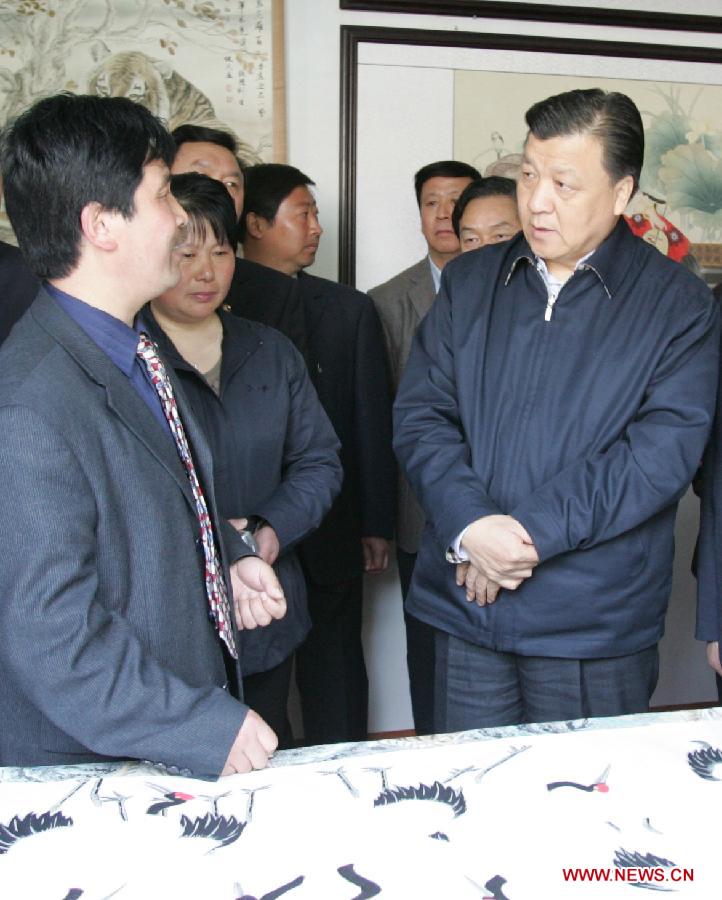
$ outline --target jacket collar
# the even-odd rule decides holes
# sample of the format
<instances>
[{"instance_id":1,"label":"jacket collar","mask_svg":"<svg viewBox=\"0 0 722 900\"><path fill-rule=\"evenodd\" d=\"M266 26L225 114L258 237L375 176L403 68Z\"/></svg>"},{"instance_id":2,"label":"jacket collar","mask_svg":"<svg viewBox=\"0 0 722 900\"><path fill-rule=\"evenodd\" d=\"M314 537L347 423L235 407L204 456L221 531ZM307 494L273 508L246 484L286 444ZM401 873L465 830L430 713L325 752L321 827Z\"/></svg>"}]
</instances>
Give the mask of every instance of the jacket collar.
<instances>
[{"instance_id":1,"label":"jacket collar","mask_svg":"<svg viewBox=\"0 0 722 900\"><path fill-rule=\"evenodd\" d=\"M299 287L299 289L306 298L312 297L318 299L325 299L325 280L311 274L302 269L297 274L294 279Z\"/></svg>"},{"instance_id":2,"label":"jacket collar","mask_svg":"<svg viewBox=\"0 0 722 900\"><path fill-rule=\"evenodd\" d=\"M591 271L599 280L609 297L613 298L627 279L628 270L636 257L637 240L624 220L621 216L613 230L592 255L579 266L580 270ZM532 266L536 266L536 257L522 233L513 242L517 246L511 248L507 270L503 283L507 285L522 259Z\"/></svg>"},{"instance_id":3,"label":"jacket collar","mask_svg":"<svg viewBox=\"0 0 722 900\"><path fill-rule=\"evenodd\" d=\"M173 343L160 326L151 311L150 304L146 304L141 311L138 318L138 323L147 333L158 347L164 359L175 369L189 370L197 373L196 369L185 361Z\"/></svg>"},{"instance_id":4,"label":"jacket collar","mask_svg":"<svg viewBox=\"0 0 722 900\"><path fill-rule=\"evenodd\" d=\"M221 376L221 391L232 374L244 365L263 343L256 326L248 320L235 316L219 308L218 313L221 320L223 332ZM175 370L188 372L204 382L202 374L192 365L185 360L155 319L149 304L141 311L140 318L164 356Z\"/></svg>"},{"instance_id":5,"label":"jacket collar","mask_svg":"<svg viewBox=\"0 0 722 900\"><path fill-rule=\"evenodd\" d=\"M326 281L301 270L296 277L300 297L303 304L304 320L307 334L310 338L318 329L321 321L332 300L326 289Z\"/></svg>"},{"instance_id":6,"label":"jacket collar","mask_svg":"<svg viewBox=\"0 0 722 900\"><path fill-rule=\"evenodd\" d=\"M407 276L409 281L413 284L417 284L422 283L428 285L430 281L433 284L428 254L407 270Z\"/></svg>"},{"instance_id":7,"label":"jacket collar","mask_svg":"<svg viewBox=\"0 0 722 900\"><path fill-rule=\"evenodd\" d=\"M426 256L410 270L411 284L408 295L412 305L417 314L419 320L423 319L431 307L436 296L436 291L431 270L430 258Z\"/></svg>"},{"instance_id":8,"label":"jacket collar","mask_svg":"<svg viewBox=\"0 0 722 900\"><path fill-rule=\"evenodd\" d=\"M93 381L104 386L112 385L125 377L111 359L53 299L45 288L41 287L38 296L30 308L31 314L41 328L52 336L69 354Z\"/></svg>"},{"instance_id":9,"label":"jacket collar","mask_svg":"<svg viewBox=\"0 0 722 900\"><path fill-rule=\"evenodd\" d=\"M111 360L49 295L43 288L29 310L39 327L54 338L93 382L104 388L108 407L174 478L193 510L195 506L188 479L174 444L143 400L129 382L127 378ZM197 437L192 423L186 429L194 451L194 459L202 477L208 473L208 459L196 451ZM177 402L184 426L191 417L182 393L177 391ZM174 391L178 387L174 381Z\"/></svg>"}]
</instances>

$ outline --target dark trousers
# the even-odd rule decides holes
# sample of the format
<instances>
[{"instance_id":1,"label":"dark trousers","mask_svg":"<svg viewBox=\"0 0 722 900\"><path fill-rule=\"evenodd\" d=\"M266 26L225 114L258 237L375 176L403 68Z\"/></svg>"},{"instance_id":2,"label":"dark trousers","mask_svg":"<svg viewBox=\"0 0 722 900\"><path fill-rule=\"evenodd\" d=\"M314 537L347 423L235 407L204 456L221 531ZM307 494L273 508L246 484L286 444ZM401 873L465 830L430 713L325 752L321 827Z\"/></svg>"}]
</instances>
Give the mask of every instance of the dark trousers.
<instances>
[{"instance_id":1,"label":"dark trousers","mask_svg":"<svg viewBox=\"0 0 722 900\"><path fill-rule=\"evenodd\" d=\"M412 709L415 730L418 735L434 734L433 702L434 698L434 683L435 629L408 613L404 607L404 615L407 651L407 661ZM417 554L408 553L397 547L397 561L402 594L405 603L410 585Z\"/></svg>"},{"instance_id":2,"label":"dark trousers","mask_svg":"<svg viewBox=\"0 0 722 900\"><path fill-rule=\"evenodd\" d=\"M299 689L306 744L317 744L365 740L367 736L368 682L361 639L363 580L360 576L345 582L331 585L319 585L307 578L308 604L312 627L306 639L296 653L296 678Z\"/></svg>"},{"instance_id":3,"label":"dark trousers","mask_svg":"<svg viewBox=\"0 0 722 900\"><path fill-rule=\"evenodd\" d=\"M293 654L270 670L244 676L243 681L244 702L252 709L259 714L274 731L278 738L278 749L286 749L293 746L293 739L287 710L293 659Z\"/></svg>"},{"instance_id":4,"label":"dark trousers","mask_svg":"<svg viewBox=\"0 0 722 900\"><path fill-rule=\"evenodd\" d=\"M623 715L648 711L650 698L656 686L658 674L658 652L656 646L623 657L581 660L526 656L490 650L436 630L436 670L435 719L439 733L533 722L560 721L591 717Z\"/></svg>"},{"instance_id":5,"label":"dark trousers","mask_svg":"<svg viewBox=\"0 0 722 900\"><path fill-rule=\"evenodd\" d=\"M716 682L717 686L718 698L722 705L722 678L716 673Z\"/></svg>"}]
</instances>

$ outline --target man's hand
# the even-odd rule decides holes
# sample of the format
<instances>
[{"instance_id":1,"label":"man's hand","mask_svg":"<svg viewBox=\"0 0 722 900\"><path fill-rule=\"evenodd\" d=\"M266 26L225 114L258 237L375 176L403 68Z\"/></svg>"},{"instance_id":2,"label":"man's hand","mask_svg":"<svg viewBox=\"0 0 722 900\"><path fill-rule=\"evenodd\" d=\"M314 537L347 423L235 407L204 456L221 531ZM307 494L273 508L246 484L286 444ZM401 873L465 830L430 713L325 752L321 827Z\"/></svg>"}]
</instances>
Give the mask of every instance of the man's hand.
<instances>
[{"instance_id":1,"label":"man's hand","mask_svg":"<svg viewBox=\"0 0 722 900\"><path fill-rule=\"evenodd\" d=\"M710 666L718 675L722 676L722 663L720 659L720 647L719 642L715 641L716 642L708 642L706 648L707 661Z\"/></svg>"},{"instance_id":2,"label":"man's hand","mask_svg":"<svg viewBox=\"0 0 722 900\"><path fill-rule=\"evenodd\" d=\"M385 538L377 537L361 537L364 561L364 569L367 574L376 574L384 571L388 568L389 554L389 543Z\"/></svg>"},{"instance_id":3,"label":"man's hand","mask_svg":"<svg viewBox=\"0 0 722 900\"><path fill-rule=\"evenodd\" d=\"M273 565L278 557L280 550L280 544L275 531L271 526L267 524L257 530L253 535L258 547L260 557L270 565ZM238 532L246 530L248 522L246 517L227 520Z\"/></svg>"},{"instance_id":4,"label":"man's hand","mask_svg":"<svg viewBox=\"0 0 722 900\"><path fill-rule=\"evenodd\" d=\"M493 603L496 599L500 588L498 584L488 579L467 561L456 565L456 582L458 586L465 586L466 596L468 602L476 601L477 605L482 606Z\"/></svg>"},{"instance_id":5,"label":"man's hand","mask_svg":"<svg viewBox=\"0 0 722 900\"><path fill-rule=\"evenodd\" d=\"M286 614L286 603L283 591L274 571L264 560L249 555L238 560L230 566L230 572L236 623L239 630L268 625L274 619L281 619Z\"/></svg>"},{"instance_id":6,"label":"man's hand","mask_svg":"<svg viewBox=\"0 0 722 900\"><path fill-rule=\"evenodd\" d=\"M280 550L280 546L278 538L274 529L269 525L265 525L253 534L258 547L260 557L270 565L273 565L278 557Z\"/></svg>"},{"instance_id":7,"label":"man's hand","mask_svg":"<svg viewBox=\"0 0 722 900\"><path fill-rule=\"evenodd\" d=\"M254 769L261 769L266 766L269 758L276 749L278 742L276 734L256 712L249 710L245 718L242 726L231 748L221 774L223 776L248 772Z\"/></svg>"},{"instance_id":8,"label":"man's hand","mask_svg":"<svg viewBox=\"0 0 722 900\"><path fill-rule=\"evenodd\" d=\"M467 553L474 568L490 581L507 589L514 590L527 578L531 576L533 568L540 561L530 536L521 524L510 516L502 515L490 515L477 520L466 529L461 544Z\"/></svg>"}]
</instances>

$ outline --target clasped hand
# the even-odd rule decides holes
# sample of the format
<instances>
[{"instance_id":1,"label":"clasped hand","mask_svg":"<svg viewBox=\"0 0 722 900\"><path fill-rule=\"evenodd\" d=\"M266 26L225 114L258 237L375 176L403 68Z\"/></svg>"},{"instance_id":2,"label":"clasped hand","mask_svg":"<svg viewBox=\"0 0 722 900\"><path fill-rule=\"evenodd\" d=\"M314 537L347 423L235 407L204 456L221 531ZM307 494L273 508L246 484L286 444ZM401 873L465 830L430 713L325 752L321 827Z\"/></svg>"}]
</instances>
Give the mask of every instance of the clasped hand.
<instances>
[{"instance_id":1,"label":"clasped hand","mask_svg":"<svg viewBox=\"0 0 722 900\"><path fill-rule=\"evenodd\" d=\"M278 554L278 540L271 526L266 526L257 533L268 532L263 537L263 547L258 546L261 557L249 556L241 558L230 566L230 573L236 624L239 630L256 628L268 625L274 619L281 619L286 613L286 602L283 590L270 563L274 561ZM229 520L238 531L243 530L246 524L246 519Z\"/></svg>"},{"instance_id":2,"label":"clasped hand","mask_svg":"<svg viewBox=\"0 0 722 900\"><path fill-rule=\"evenodd\" d=\"M248 556L240 559L231 565L230 572L236 623L239 630L268 625L274 619L282 619L286 612L286 602L283 590L274 571L268 564L258 557Z\"/></svg>"},{"instance_id":3,"label":"clasped hand","mask_svg":"<svg viewBox=\"0 0 722 900\"><path fill-rule=\"evenodd\" d=\"M539 562L538 554L528 533L520 523L510 516L492 515L476 520L465 531L461 545L469 557L469 561L458 565L456 571L456 581L459 586L465 586L467 601L475 600L480 607L494 602L501 587L514 591L524 580L532 575L533 569Z\"/></svg>"},{"instance_id":4,"label":"clasped hand","mask_svg":"<svg viewBox=\"0 0 722 900\"><path fill-rule=\"evenodd\" d=\"M722 662L720 656L720 643L716 641L714 642L708 642L706 649L707 660L711 668L722 678Z\"/></svg>"}]
</instances>

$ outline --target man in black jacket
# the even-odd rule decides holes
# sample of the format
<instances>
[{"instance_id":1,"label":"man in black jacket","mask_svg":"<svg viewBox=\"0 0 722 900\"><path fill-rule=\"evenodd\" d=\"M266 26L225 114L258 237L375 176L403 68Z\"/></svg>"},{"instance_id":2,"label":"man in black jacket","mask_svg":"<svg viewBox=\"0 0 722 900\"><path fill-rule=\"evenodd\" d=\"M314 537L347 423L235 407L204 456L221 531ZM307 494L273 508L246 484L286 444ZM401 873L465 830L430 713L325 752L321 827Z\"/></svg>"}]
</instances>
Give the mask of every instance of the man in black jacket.
<instances>
[{"instance_id":1,"label":"man in black jacket","mask_svg":"<svg viewBox=\"0 0 722 900\"><path fill-rule=\"evenodd\" d=\"M19 250L10 244L0 241L0 344L5 340L14 324L19 320L36 295L40 286L40 282L27 267Z\"/></svg>"},{"instance_id":2,"label":"man in black jacket","mask_svg":"<svg viewBox=\"0 0 722 900\"><path fill-rule=\"evenodd\" d=\"M239 227L247 266L241 300L234 313L279 327L291 338L305 357L314 386L340 440L344 480L341 493L318 530L303 542L299 552L307 581L312 630L297 655L297 678L300 691L306 740L313 743L366 739L368 686L361 642L362 575L383 572L388 566L388 540L392 537L395 496L395 464L391 448L390 389L380 324L370 297L343 285L301 271L313 263L322 231L309 177L287 165L265 164L246 169L245 202Z\"/></svg>"}]
</instances>

